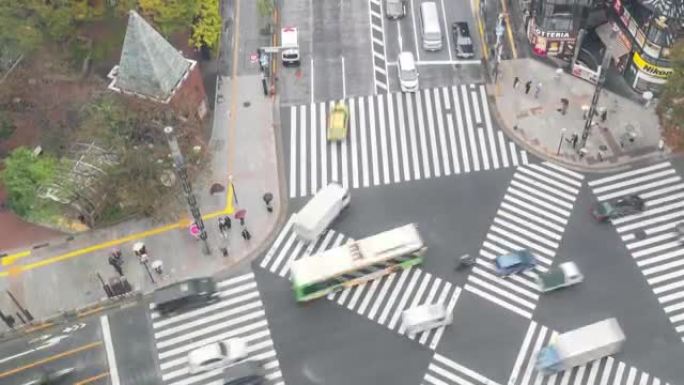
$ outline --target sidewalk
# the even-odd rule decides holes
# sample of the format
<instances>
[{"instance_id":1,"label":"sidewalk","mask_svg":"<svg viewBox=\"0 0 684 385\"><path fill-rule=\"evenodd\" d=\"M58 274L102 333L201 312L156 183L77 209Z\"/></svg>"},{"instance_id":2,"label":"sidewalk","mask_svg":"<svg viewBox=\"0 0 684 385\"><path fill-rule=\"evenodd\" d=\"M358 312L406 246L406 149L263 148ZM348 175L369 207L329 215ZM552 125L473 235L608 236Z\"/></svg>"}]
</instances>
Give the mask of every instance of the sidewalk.
<instances>
[{"instance_id":1,"label":"sidewalk","mask_svg":"<svg viewBox=\"0 0 684 385\"><path fill-rule=\"evenodd\" d=\"M595 88L593 84L566 73L556 75L556 68L532 59L504 60L500 65L501 74L497 84L489 85L489 93L494 96L497 119L506 133L530 152L545 159L550 159L581 171L610 171L626 167L632 163L656 157L664 157L669 151L665 148L659 151L658 147L661 135L654 103L648 108L604 89L601 94L598 105L599 112L603 107L607 112L607 119L603 123L600 114L593 118L594 125L588 138L584 158L579 155L579 143L573 149L572 138L576 133L580 138L585 124L584 111L590 106ZM566 115L560 113L562 97L569 101ZM527 81L531 81L530 91L526 95L525 88ZM541 82L538 98L535 98L536 87ZM513 89L514 78L519 77L519 84Z\"/></svg>"},{"instance_id":2,"label":"sidewalk","mask_svg":"<svg viewBox=\"0 0 684 385\"><path fill-rule=\"evenodd\" d=\"M106 297L98 277L97 272L106 280L118 275L108 263L108 255L113 247L120 247L124 255L124 273L135 289L147 292L160 285L187 277L214 274L258 253L275 230L277 220L287 209L281 201L279 166L279 137L273 122L278 120L278 99L263 97L259 75L237 77L235 85L230 78L223 78L218 92L223 95L222 102L216 104L214 124L210 144L212 155L211 176L193 185L205 222L212 251L211 255L202 255L200 245L188 232L187 226L176 223L165 226L144 221L133 221L101 231L91 232L70 242L39 249L9 266L0 266L0 271L10 271L9 277L0 277L0 291L10 290L23 306L27 308L37 320L91 303ZM248 241L242 240L240 221L233 219L229 239L225 240L220 237L215 213L210 219L206 215L225 205L226 192L209 195L209 185L216 182L227 185L229 173L233 176L234 196L234 210L247 210L246 225L253 237ZM132 246L138 239L130 235L142 233L151 260L162 259L165 273L161 278L152 273L156 284L152 282L146 270L132 253ZM0 297L0 309L6 314L14 314L18 309L4 293ZM267 192L273 193L274 213L268 213L261 197ZM234 120L230 117L231 95L237 95ZM227 245L231 254L226 259L217 249ZM228 135L234 122L233 136ZM0 322L0 332L7 327Z\"/></svg>"}]
</instances>

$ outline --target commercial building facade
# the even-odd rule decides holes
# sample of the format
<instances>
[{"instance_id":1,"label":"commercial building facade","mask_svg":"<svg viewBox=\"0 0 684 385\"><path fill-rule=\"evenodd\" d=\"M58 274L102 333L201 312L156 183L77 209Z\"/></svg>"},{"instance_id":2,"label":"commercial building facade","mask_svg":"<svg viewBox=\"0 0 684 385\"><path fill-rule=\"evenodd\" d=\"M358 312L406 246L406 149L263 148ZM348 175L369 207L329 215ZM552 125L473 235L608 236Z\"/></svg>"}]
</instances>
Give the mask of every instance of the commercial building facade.
<instances>
[{"instance_id":1,"label":"commercial building facade","mask_svg":"<svg viewBox=\"0 0 684 385\"><path fill-rule=\"evenodd\" d=\"M598 75L596 65L606 51L612 56L613 68L621 73L629 85L637 92L659 92L673 71L669 59L671 50L676 40L682 36L684 21L684 1L680 0L533 0L527 24L527 36L535 55L550 56L570 62L574 74L593 82ZM594 36L599 41L600 49L596 49L596 44L591 48ZM575 52L577 44L582 45ZM581 58L577 62L577 53ZM582 36L589 37L581 40Z\"/></svg>"}]
</instances>

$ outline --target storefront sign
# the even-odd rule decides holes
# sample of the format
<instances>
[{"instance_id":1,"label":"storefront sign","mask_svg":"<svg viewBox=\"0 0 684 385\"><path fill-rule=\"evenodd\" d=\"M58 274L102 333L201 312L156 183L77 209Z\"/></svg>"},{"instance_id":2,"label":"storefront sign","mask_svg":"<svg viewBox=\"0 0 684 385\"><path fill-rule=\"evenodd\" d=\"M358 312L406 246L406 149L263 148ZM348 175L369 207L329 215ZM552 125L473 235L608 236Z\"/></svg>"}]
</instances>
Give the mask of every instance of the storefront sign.
<instances>
[{"instance_id":1,"label":"storefront sign","mask_svg":"<svg viewBox=\"0 0 684 385\"><path fill-rule=\"evenodd\" d=\"M593 71L587 67L578 62L575 62L572 68L572 74L577 77L584 79L594 84L597 84L599 75L598 71Z\"/></svg>"},{"instance_id":2,"label":"storefront sign","mask_svg":"<svg viewBox=\"0 0 684 385\"><path fill-rule=\"evenodd\" d=\"M672 74L673 70L672 68L656 66L647 62L635 51L633 58L633 63L642 71L647 74L654 77L661 78L668 78Z\"/></svg>"},{"instance_id":3,"label":"storefront sign","mask_svg":"<svg viewBox=\"0 0 684 385\"><path fill-rule=\"evenodd\" d=\"M538 36L553 40L572 40L575 39L571 37L570 32L554 31L544 31L539 28L535 26L534 33Z\"/></svg>"}]
</instances>

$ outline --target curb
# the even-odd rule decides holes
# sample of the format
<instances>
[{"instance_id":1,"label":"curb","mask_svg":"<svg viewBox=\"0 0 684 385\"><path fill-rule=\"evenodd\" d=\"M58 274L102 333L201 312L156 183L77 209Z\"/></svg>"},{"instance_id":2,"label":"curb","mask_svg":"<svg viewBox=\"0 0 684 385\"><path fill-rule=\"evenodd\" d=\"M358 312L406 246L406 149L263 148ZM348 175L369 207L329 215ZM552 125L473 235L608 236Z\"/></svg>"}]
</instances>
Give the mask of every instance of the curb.
<instances>
[{"instance_id":1,"label":"curb","mask_svg":"<svg viewBox=\"0 0 684 385\"><path fill-rule=\"evenodd\" d=\"M493 84L486 85L487 96L490 106L490 110L493 118L509 139L514 141L519 146L536 157L562 166L575 171L586 173L609 173L627 170L636 166L642 163L647 163L657 158L662 160L675 158L679 155L670 152L666 153L656 152L631 160L623 162L617 165L598 168L578 164L555 158L540 150L515 134L511 128L505 123L499 111L495 96L492 91Z\"/></svg>"},{"instance_id":2,"label":"curb","mask_svg":"<svg viewBox=\"0 0 684 385\"><path fill-rule=\"evenodd\" d=\"M133 290L131 292L109 298L104 297L97 301L71 310L62 310L41 320L20 326L5 332L0 332L0 342L5 342L25 337L26 335L56 326L72 323L77 320L97 314L117 307L121 307L139 301L144 295L140 290Z\"/></svg>"}]
</instances>

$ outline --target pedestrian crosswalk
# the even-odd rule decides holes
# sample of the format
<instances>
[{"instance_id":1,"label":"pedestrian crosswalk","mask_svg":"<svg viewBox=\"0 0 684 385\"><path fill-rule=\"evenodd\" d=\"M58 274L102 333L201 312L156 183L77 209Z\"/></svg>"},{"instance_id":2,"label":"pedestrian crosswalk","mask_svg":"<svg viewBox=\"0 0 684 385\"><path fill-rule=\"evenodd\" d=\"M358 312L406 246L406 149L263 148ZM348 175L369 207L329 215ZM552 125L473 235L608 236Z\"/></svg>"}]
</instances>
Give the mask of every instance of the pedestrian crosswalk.
<instances>
[{"instance_id":1,"label":"pedestrian crosswalk","mask_svg":"<svg viewBox=\"0 0 684 385\"><path fill-rule=\"evenodd\" d=\"M443 303L449 312L453 312L461 292L461 288L418 268L410 268L340 291L328 295L327 299L403 335L406 334L401 321L401 314L403 310L419 305L430 303ZM297 239L292 228L292 217L277 237L272 246L260 262L258 266L282 277L288 274L290 263L295 260L311 256L327 249L341 245L351 240L347 237L332 230L321 236L317 241L307 244ZM444 332L444 327L429 331L406 337L408 337L434 350L437 346Z\"/></svg>"},{"instance_id":2,"label":"pedestrian crosswalk","mask_svg":"<svg viewBox=\"0 0 684 385\"><path fill-rule=\"evenodd\" d=\"M421 384L422 385L499 385L499 384L470 369L465 367L442 355L435 353Z\"/></svg>"},{"instance_id":3,"label":"pedestrian crosswalk","mask_svg":"<svg viewBox=\"0 0 684 385\"><path fill-rule=\"evenodd\" d=\"M415 94L393 93L346 99L349 110L349 132L346 140L339 142L326 141L327 114L334 102L295 106L283 109L281 118L286 138L289 130L289 194L291 198L310 195L333 180L349 188L355 188L375 186L527 164L527 153L505 137L503 131L493 128L484 85L472 84L421 90Z\"/></svg>"},{"instance_id":4,"label":"pedestrian crosswalk","mask_svg":"<svg viewBox=\"0 0 684 385\"><path fill-rule=\"evenodd\" d=\"M684 342L684 244L675 230L676 225L684 221L684 187L681 178L668 161L590 181L589 185L599 202L630 194L638 194L645 202L644 212L615 219L611 221L663 308L680 337Z\"/></svg>"},{"instance_id":5,"label":"pedestrian crosswalk","mask_svg":"<svg viewBox=\"0 0 684 385\"><path fill-rule=\"evenodd\" d=\"M247 340L250 359L258 360L265 363L267 384L284 385L279 364L270 334L263 305L259 295L253 273L243 275L218 282L220 293L220 301L197 309L163 318L158 312L154 311L154 304L150 304L152 325L162 380L164 385L172 385L215 384L219 379L223 370L219 369L194 375L189 374L187 364L188 353L196 348L219 341L237 337Z\"/></svg>"},{"instance_id":6,"label":"pedestrian crosswalk","mask_svg":"<svg viewBox=\"0 0 684 385\"><path fill-rule=\"evenodd\" d=\"M376 93L386 93L388 90L388 79L384 31L384 14L382 1L378 0L370 0L369 5L370 32L373 66L374 89Z\"/></svg>"},{"instance_id":7,"label":"pedestrian crosswalk","mask_svg":"<svg viewBox=\"0 0 684 385\"><path fill-rule=\"evenodd\" d=\"M572 369L551 375L544 375L536 370L535 365L536 357L541 348L549 344L552 339L557 333L544 326L531 321L520 348L507 385L599 385L670 385L660 379L617 360L612 357L606 357Z\"/></svg>"},{"instance_id":8,"label":"pedestrian crosswalk","mask_svg":"<svg viewBox=\"0 0 684 385\"><path fill-rule=\"evenodd\" d=\"M536 273L531 271L501 279L495 274L494 261L496 257L518 249L528 248L537 258L537 271L544 272L552 265L584 176L548 162L540 164L531 164L519 167L515 172L497 213L483 243L475 265L468 278L464 289L531 320L540 293L535 281Z\"/></svg>"}]
</instances>

